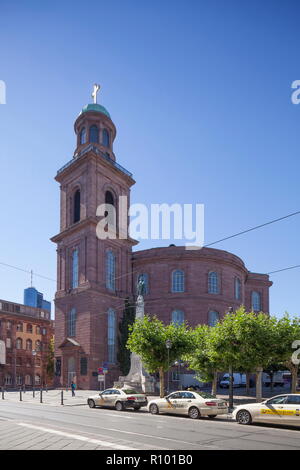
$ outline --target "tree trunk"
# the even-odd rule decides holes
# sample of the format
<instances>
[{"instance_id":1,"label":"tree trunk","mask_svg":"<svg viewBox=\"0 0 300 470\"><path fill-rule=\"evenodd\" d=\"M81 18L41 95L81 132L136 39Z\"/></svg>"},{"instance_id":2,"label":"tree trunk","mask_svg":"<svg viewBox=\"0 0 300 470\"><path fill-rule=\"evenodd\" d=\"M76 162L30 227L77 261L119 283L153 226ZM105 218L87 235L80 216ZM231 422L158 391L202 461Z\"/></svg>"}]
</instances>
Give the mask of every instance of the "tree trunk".
<instances>
[{"instance_id":1,"label":"tree trunk","mask_svg":"<svg viewBox=\"0 0 300 470\"><path fill-rule=\"evenodd\" d=\"M219 373L215 372L214 373L212 384L212 388L211 393L212 395L216 395L217 393L217 380L218 374Z\"/></svg>"},{"instance_id":2,"label":"tree trunk","mask_svg":"<svg viewBox=\"0 0 300 470\"><path fill-rule=\"evenodd\" d=\"M256 372L256 402L261 402L262 400L262 368L258 368Z\"/></svg>"},{"instance_id":3,"label":"tree trunk","mask_svg":"<svg viewBox=\"0 0 300 470\"><path fill-rule=\"evenodd\" d=\"M160 368L159 371L160 387L160 398L163 398L164 396L164 373L163 368Z\"/></svg>"},{"instance_id":4,"label":"tree trunk","mask_svg":"<svg viewBox=\"0 0 300 470\"><path fill-rule=\"evenodd\" d=\"M250 372L246 372L246 395L250 395Z\"/></svg>"},{"instance_id":5,"label":"tree trunk","mask_svg":"<svg viewBox=\"0 0 300 470\"><path fill-rule=\"evenodd\" d=\"M293 365L295 366L291 367L292 380L291 385L291 393L296 393L297 383L298 367L297 365Z\"/></svg>"}]
</instances>

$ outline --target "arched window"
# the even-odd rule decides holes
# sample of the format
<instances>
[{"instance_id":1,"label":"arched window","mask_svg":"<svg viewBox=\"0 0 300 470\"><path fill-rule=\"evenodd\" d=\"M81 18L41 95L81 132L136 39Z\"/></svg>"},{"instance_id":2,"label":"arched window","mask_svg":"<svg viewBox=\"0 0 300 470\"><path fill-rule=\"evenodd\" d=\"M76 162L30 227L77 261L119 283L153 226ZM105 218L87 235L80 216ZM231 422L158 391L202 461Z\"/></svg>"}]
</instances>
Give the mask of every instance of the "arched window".
<instances>
[{"instance_id":1,"label":"arched window","mask_svg":"<svg viewBox=\"0 0 300 470\"><path fill-rule=\"evenodd\" d=\"M76 335L76 312L75 308L72 308L68 314L67 325L67 332L68 336L73 337L77 336Z\"/></svg>"},{"instance_id":2,"label":"arched window","mask_svg":"<svg viewBox=\"0 0 300 470\"><path fill-rule=\"evenodd\" d=\"M137 287L140 280L143 280L144 282L144 293L145 295L149 294L149 281L148 274L144 273L140 274L139 273L137 280Z\"/></svg>"},{"instance_id":3,"label":"arched window","mask_svg":"<svg viewBox=\"0 0 300 470\"><path fill-rule=\"evenodd\" d=\"M106 252L106 287L111 290L115 290L115 256L111 249Z\"/></svg>"},{"instance_id":4,"label":"arched window","mask_svg":"<svg viewBox=\"0 0 300 470\"><path fill-rule=\"evenodd\" d=\"M108 147L109 147L110 144L109 133L107 130L108 129L103 129L102 134L102 142L103 146Z\"/></svg>"},{"instance_id":5,"label":"arched window","mask_svg":"<svg viewBox=\"0 0 300 470\"><path fill-rule=\"evenodd\" d=\"M260 311L261 309L261 294L259 292L253 291L251 296L251 300L252 310L255 311Z\"/></svg>"},{"instance_id":6,"label":"arched window","mask_svg":"<svg viewBox=\"0 0 300 470\"><path fill-rule=\"evenodd\" d=\"M78 249L75 249L72 254L72 287L73 289L78 287L79 270L78 259Z\"/></svg>"},{"instance_id":7,"label":"arched window","mask_svg":"<svg viewBox=\"0 0 300 470\"><path fill-rule=\"evenodd\" d=\"M35 343L35 350L37 351L41 351L41 343L38 339Z\"/></svg>"},{"instance_id":8,"label":"arched window","mask_svg":"<svg viewBox=\"0 0 300 470\"><path fill-rule=\"evenodd\" d=\"M37 374L35 376L35 385L40 385L41 381L40 376L41 375Z\"/></svg>"},{"instance_id":9,"label":"arched window","mask_svg":"<svg viewBox=\"0 0 300 470\"><path fill-rule=\"evenodd\" d=\"M85 144L86 142L86 129L84 128L83 127L80 133L80 145Z\"/></svg>"},{"instance_id":10,"label":"arched window","mask_svg":"<svg viewBox=\"0 0 300 470\"><path fill-rule=\"evenodd\" d=\"M184 272L181 270L177 270L172 272L172 292L184 292L185 287L184 284Z\"/></svg>"},{"instance_id":11,"label":"arched window","mask_svg":"<svg viewBox=\"0 0 300 470\"><path fill-rule=\"evenodd\" d=\"M90 128L90 137L89 139L90 143L99 143L99 131L97 126L96 125L92 125Z\"/></svg>"},{"instance_id":12,"label":"arched window","mask_svg":"<svg viewBox=\"0 0 300 470\"><path fill-rule=\"evenodd\" d=\"M26 342L26 350L31 351L32 349L32 341L31 339L27 339Z\"/></svg>"},{"instance_id":13,"label":"arched window","mask_svg":"<svg viewBox=\"0 0 300 470\"><path fill-rule=\"evenodd\" d=\"M219 294L220 290L219 283L219 276L217 272L209 272L208 277L208 292L214 294Z\"/></svg>"},{"instance_id":14,"label":"arched window","mask_svg":"<svg viewBox=\"0 0 300 470\"><path fill-rule=\"evenodd\" d=\"M237 300L241 300L241 281L240 279L236 277L235 280L235 299Z\"/></svg>"},{"instance_id":15,"label":"arched window","mask_svg":"<svg viewBox=\"0 0 300 470\"><path fill-rule=\"evenodd\" d=\"M109 308L108 313L108 362L111 363L115 363L116 359L116 340L116 315L114 310Z\"/></svg>"},{"instance_id":16,"label":"arched window","mask_svg":"<svg viewBox=\"0 0 300 470\"><path fill-rule=\"evenodd\" d=\"M216 311L209 311L208 318L208 325L212 327L213 327L218 323L219 319L219 313Z\"/></svg>"},{"instance_id":17,"label":"arched window","mask_svg":"<svg viewBox=\"0 0 300 470\"><path fill-rule=\"evenodd\" d=\"M180 310L174 310L172 313L172 323L180 325L183 324L184 320L184 312Z\"/></svg>"},{"instance_id":18,"label":"arched window","mask_svg":"<svg viewBox=\"0 0 300 470\"><path fill-rule=\"evenodd\" d=\"M80 190L78 189L75 193L73 199L73 223L75 223L79 221L80 219L80 198L81 200Z\"/></svg>"},{"instance_id":19,"label":"arched window","mask_svg":"<svg viewBox=\"0 0 300 470\"><path fill-rule=\"evenodd\" d=\"M106 208L108 209L105 212L105 217L109 216L108 219L108 225L110 225L112 229L114 229L116 225L116 219L115 204L115 200L113 195L111 191L106 191L105 196L105 204L111 206Z\"/></svg>"},{"instance_id":20,"label":"arched window","mask_svg":"<svg viewBox=\"0 0 300 470\"><path fill-rule=\"evenodd\" d=\"M23 342L21 338L17 338L16 341L16 349L22 349L23 347Z\"/></svg>"}]
</instances>

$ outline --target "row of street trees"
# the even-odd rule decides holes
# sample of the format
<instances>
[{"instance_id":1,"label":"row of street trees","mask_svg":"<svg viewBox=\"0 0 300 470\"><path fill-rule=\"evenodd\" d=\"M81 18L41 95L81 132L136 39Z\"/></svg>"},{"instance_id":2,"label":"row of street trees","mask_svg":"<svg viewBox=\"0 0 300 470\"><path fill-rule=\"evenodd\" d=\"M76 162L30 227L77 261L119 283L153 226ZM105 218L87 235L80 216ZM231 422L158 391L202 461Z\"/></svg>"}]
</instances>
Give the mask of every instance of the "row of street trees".
<instances>
[{"instance_id":1,"label":"row of street trees","mask_svg":"<svg viewBox=\"0 0 300 470\"><path fill-rule=\"evenodd\" d=\"M278 319L263 313L246 312L242 306L237 312L226 314L216 326L200 325L192 329L186 324L172 324L166 325L155 317L146 316L142 319L136 320L129 328L130 333L127 343L127 348L141 357L145 368L150 373L159 373L160 381L160 395L164 396L164 374L176 360L184 360L190 369L195 371L196 375L199 380L212 383L212 394L216 393L218 372L226 372L230 370L246 373L248 390L250 373L256 373L256 397L259 402L262 396L261 383L261 377L262 369L269 372L286 369L290 370L292 377L292 392L295 393L297 384L298 361L292 360L293 351L293 343L300 340L300 318L290 318L287 314L282 318ZM166 347L166 340L171 340L172 345L168 352Z\"/></svg>"}]
</instances>

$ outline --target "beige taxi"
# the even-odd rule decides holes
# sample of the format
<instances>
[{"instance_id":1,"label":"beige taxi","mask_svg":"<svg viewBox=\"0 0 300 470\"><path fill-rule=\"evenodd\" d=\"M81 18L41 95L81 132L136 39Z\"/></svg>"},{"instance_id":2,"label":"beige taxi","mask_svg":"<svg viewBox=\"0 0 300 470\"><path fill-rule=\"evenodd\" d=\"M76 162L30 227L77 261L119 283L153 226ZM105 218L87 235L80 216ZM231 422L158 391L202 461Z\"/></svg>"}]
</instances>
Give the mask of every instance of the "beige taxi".
<instances>
[{"instance_id":1,"label":"beige taxi","mask_svg":"<svg viewBox=\"0 0 300 470\"><path fill-rule=\"evenodd\" d=\"M254 403L241 405L234 409L232 416L239 424L248 425L254 422L261 423L266 423L282 425L287 425L300 426L300 394L283 394L271 398L260 403Z\"/></svg>"},{"instance_id":2,"label":"beige taxi","mask_svg":"<svg viewBox=\"0 0 300 470\"><path fill-rule=\"evenodd\" d=\"M215 396L205 392L177 391L163 398L159 398L149 401L148 411L152 414L166 413L171 414L181 414L188 415L190 418L195 419L205 416L210 418L214 418L219 415L223 415L228 413L228 406L225 400L216 398Z\"/></svg>"},{"instance_id":3,"label":"beige taxi","mask_svg":"<svg viewBox=\"0 0 300 470\"><path fill-rule=\"evenodd\" d=\"M143 406L147 406L147 399L145 395L137 392L137 391L131 388L127 388L119 389L111 388L103 391L96 395L90 396L87 401L90 408L101 407L109 407L114 408L118 411L121 411L127 408L132 408L135 410L139 410Z\"/></svg>"}]
</instances>

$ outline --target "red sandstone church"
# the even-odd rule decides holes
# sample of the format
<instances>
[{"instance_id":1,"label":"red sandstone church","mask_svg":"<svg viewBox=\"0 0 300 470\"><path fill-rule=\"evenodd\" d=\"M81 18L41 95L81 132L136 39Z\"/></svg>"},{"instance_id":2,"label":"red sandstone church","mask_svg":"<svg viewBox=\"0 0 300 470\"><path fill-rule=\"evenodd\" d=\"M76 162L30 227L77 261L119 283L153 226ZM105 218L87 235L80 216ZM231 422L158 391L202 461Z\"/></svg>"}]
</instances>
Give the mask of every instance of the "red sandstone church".
<instances>
[{"instance_id":1,"label":"red sandstone church","mask_svg":"<svg viewBox=\"0 0 300 470\"><path fill-rule=\"evenodd\" d=\"M84 107L75 122L74 127L77 138L77 144L74 157L58 171L55 179L60 185L60 232L51 239L57 244L57 290L55 298L55 333L56 385L66 386L74 378L79 388L96 389L100 387L97 381L98 369L106 363L108 367L106 386L111 386L121 374L116 360L118 325L123 312L125 298L135 298L137 281L141 275L145 282L145 310L147 314L155 314L166 323L185 320L192 326L202 323L213 325L227 312L230 305L234 310L242 304L249 310L269 312L269 288L272 284L267 275L249 272L240 258L226 251L215 249L187 250L179 245L132 252L132 248L137 242L129 237L125 239L97 239L96 228L99 218L95 216L98 205L105 203L114 205L118 213L118 196L127 196L128 208L130 203L130 188L135 183L131 173L117 163L113 150L113 143L116 136L116 128L107 110L95 102Z\"/></svg>"}]
</instances>

